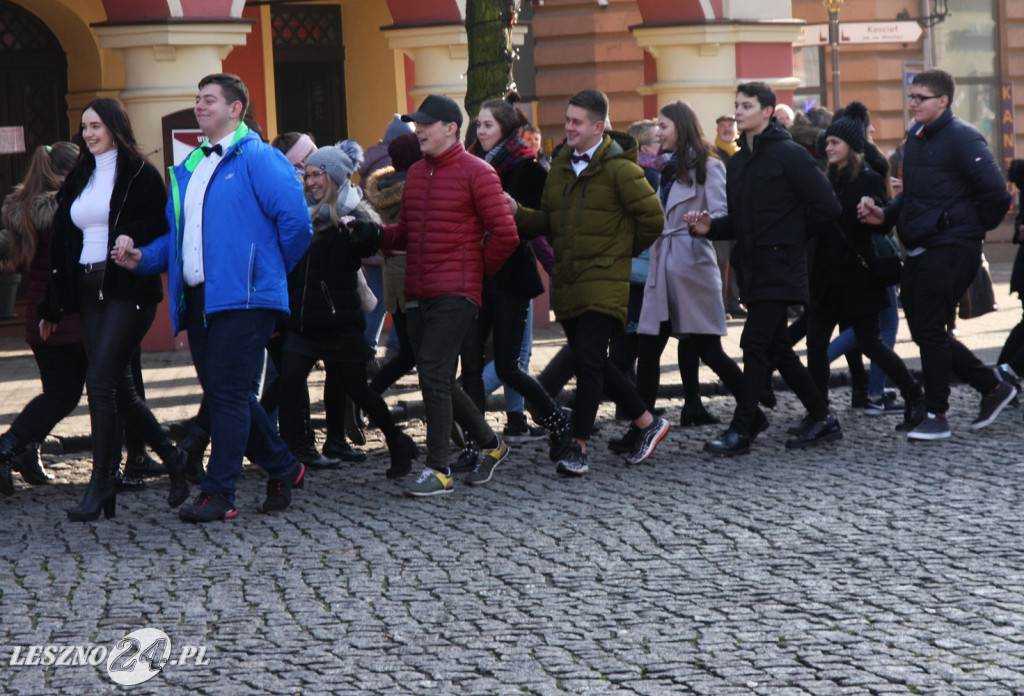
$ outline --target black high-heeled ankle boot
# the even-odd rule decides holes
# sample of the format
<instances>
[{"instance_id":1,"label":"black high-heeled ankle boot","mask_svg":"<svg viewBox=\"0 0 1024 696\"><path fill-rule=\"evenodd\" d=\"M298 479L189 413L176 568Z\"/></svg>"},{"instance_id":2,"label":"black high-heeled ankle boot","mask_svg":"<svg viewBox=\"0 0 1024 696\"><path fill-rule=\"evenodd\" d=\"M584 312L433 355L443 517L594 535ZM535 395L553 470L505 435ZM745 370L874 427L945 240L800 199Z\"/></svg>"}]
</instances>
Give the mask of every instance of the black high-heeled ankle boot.
<instances>
[{"instance_id":1,"label":"black high-heeled ankle boot","mask_svg":"<svg viewBox=\"0 0 1024 696\"><path fill-rule=\"evenodd\" d=\"M102 466L98 466L94 463L93 472L84 497L76 508L67 510L68 521L92 521L97 519L102 510L105 518L111 518L115 516L116 506L116 489L113 478L114 467L109 464ZM115 466L120 463L116 461Z\"/></svg>"},{"instance_id":2,"label":"black high-heeled ankle boot","mask_svg":"<svg viewBox=\"0 0 1024 696\"><path fill-rule=\"evenodd\" d=\"M170 489L168 493L167 502L170 507L175 508L179 506L188 499L190 491L186 472L189 466L189 456L181 446L170 445L173 449L165 456L161 455L170 480Z\"/></svg>"}]
</instances>

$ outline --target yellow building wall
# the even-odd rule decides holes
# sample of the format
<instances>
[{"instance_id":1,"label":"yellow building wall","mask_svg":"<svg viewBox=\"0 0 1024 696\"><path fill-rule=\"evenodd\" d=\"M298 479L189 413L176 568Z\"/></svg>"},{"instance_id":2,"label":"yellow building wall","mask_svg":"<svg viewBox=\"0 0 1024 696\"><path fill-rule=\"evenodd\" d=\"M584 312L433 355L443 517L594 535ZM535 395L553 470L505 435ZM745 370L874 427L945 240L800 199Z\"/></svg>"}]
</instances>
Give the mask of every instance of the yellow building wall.
<instances>
[{"instance_id":1,"label":"yellow building wall","mask_svg":"<svg viewBox=\"0 0 1024 696\"><path fill-rule=\"evenodd\" d=\"M365 0L343 0L342 5L342 17L345 48L345 75L347 114L349 137L356 140L366 149L380 140L394 113L404 113L406 87L402 54L389 48L381 27L391 25L393 21L385 1L369 2Z\"/></svg>"}]
</instances>

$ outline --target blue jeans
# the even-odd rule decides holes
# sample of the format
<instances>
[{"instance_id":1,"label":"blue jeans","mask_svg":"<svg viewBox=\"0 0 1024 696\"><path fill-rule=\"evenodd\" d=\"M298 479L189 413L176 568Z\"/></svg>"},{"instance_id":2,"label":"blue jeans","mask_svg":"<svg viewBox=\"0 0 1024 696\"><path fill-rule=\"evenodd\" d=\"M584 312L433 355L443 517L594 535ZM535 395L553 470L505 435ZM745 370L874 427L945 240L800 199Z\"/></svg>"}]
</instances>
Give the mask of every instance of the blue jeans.
<instances>
[{"instance_id":1,"label":"blue jeans","mask_svg":"<svg viewBox=\"0 0 1024 696\"><path fill-rule=\"evenodd\" d=\"M888 290L890 305L879 313L881 336L883 343L891 349L895 344L899 323L899 311L897 301L897 286L890 286ZM832 362L849 352L858 349L856 338L852 328L846 328L830 344L828 350L828 360ZM886 382L886 375L878 365L871 363L868 393L874 395L882 395Z\"/></svg>"},{"instance_id":2,"label":"blue jeans","mask_svg":"<svg viewBox=\"0 0 1024 696\"><path fill-rule=\"evenodd\" d=\"M264 365L264 349L278 318L278 312L259 309L222 311L204 316L203 288L186 288L186 324L193 361L209 407L211 448L206 475L201 485L203 491L219 495L234 503L236 486L241 474L243 456L247 453L255 463L265 469L269 478L282 478L298 464L279 435L256 397Z\"/></svg>"},{"instance_id":3,"label":"blue jeans","mask_svg":"<svg viewBox=\"0 0 1024 696\"><path fill-rule=\"evenodd\" d=\"M364 336L373 356L376 357L380 337L386 313L383 300L384 292L382 265L365 265L363 269L364 276L369 287L378 300L376 307L370 312L366 314L366 327Z\"/></svg>"},{"instance_id":4,"label":"blue jeans","mask_svg":"<svg viewBox=\"0 0 1024 696\"><path fill-rule=\"evenodd\" d=\"M519 365L521 370L528 372L532 351L533 334L532 330L533 314L533 301L531 300L528 307L527 316L519 358ZM523 395L510 387L504 384L505 408L506 412L515 413L522 413L525 408L525 401ZM489 395L503 384L497 375L493 360L486 365L483 375L485 394Z\"/></svg>"}]
</instances>

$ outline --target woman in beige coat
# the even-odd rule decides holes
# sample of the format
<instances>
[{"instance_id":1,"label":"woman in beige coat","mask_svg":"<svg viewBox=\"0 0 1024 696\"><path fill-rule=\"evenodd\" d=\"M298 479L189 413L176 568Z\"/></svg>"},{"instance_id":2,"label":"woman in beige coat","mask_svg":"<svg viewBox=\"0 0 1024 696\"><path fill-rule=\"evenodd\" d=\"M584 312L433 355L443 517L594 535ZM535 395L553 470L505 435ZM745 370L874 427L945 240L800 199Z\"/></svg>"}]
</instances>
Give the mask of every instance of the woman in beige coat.
<instances>
[{"instance_id":1,"label":"woman in beige coat","mask_svg":"<svg viewBox=\"0 0 1024 696\"><path fill-rule=\"evenodd\" d=\"M686 343L690 344L699 356L722 380L733 394L742 387L742 371L722 349L721 338L727 331L720 273L712 241L691 235L683 217L687 212L708 210L713 218L726 214L726 172L723 163L713 156L694 112L687 104L677 101L661 107L658 120L659 137L665 163L661 171L660 199L666 216L662 234L651 247L650 266L638 328L639 340L637 376L638 392L650 410L654 408L660 377L660 358L670 336L679 338L679 362L683 379L685 402L681 416L682 425L702 422L702 416L708 416L701 402L696 364L685 359ZM692 371L685 368L687 363L693 365ZM759 424L766 421L761 413Z\"/></svg>"}]
</instances>

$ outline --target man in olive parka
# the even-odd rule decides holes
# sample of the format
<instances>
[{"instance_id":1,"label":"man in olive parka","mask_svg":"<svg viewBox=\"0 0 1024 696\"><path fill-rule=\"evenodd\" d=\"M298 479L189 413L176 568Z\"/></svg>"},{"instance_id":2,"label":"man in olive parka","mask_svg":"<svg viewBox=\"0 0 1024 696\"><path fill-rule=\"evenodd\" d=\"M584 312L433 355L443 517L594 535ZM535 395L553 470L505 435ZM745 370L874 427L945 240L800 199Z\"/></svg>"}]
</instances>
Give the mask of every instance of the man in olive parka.
<instances>
[{"instance_id":1,"label":"man in olive parka","mask_svg":"<svg viewBox=\"0 0 1024 696\"><path fill-rule=\"evenodd\" d=\"M662 231L663 217L660 204L637 161L637 143L630 135L605 130L609 101L604 93L593 89L577 93L569 101L565 122L566 144L554 159L543 190L540 210L528 209L510 201L522 237L550 236L555 262L552 278L552 309L563 326L573 355L577 384L571 443L559 458L556 471L565 476L579 476L588 472L586 449L603 391L626 413L637 430L634 449L625 457L631 464L645 460L668 431L668 422L649 413L629 379L608 360L608 344L614 333L625 330L631 259L652 244Z\"/></svg>"}]
</instances>

